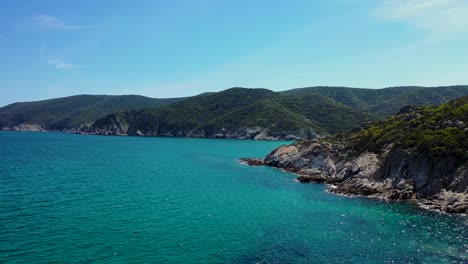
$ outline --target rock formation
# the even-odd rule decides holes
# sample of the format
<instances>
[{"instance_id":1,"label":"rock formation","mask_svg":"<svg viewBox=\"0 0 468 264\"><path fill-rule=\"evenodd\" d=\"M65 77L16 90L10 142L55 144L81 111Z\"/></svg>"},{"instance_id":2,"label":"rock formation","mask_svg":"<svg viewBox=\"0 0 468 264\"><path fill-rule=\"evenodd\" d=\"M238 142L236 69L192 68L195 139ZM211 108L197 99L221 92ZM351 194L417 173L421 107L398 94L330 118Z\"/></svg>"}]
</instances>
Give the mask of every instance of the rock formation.
<instances>
[{"instance_id":1,"label":"rock formation","mask_svg":"<svg viewBox=\"0 0 468 264\"><path fill-rule=\"evenodd\" d=\"M328 183L330 192L349 195L359 195L390 200L408 200L417 202L421 207L451 213L468 213L468 130L464 125L468 120L468 97L465 97L437 107L428 107L422 108L406 107L396 116L386 121L367 125L359 130L320 140L302 141L275 149L262 159L243 159L248 165L265 165L279 168L298 174L298 180L302 182L321 182Z\"/></svg>"}]
</instances>

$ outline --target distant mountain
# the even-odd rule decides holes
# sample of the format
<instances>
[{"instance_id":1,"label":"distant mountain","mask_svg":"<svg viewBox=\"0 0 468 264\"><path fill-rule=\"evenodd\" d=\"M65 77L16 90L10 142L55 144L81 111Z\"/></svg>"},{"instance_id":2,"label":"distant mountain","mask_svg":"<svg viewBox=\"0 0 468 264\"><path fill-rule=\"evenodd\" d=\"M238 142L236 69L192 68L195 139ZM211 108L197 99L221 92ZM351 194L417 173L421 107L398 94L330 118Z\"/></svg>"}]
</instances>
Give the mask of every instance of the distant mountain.
<instances>
[{"instance_id":1,"label":"distant mountain","mask_svg":"<svg viewBox=\"0 0 468 264\"><path fill-rule=\"evenodd\" d=\"M156 99L133 95L125 96L81 95L35 102L17 103L0 108L0 128L12 130L54 130L98 134L120 135L170 136L193 137L257 139L288 139L311 138L348 131L366 122L378 120L392 115L405 105L433 105L443 103L468 94L468 86L453 86L428 88L411 86L380 89L368 89L337 87L316 87L302 88L279 92L263 89L233 88L219 92L204 93L194 97L166 99Z\"/></svg>"},{"instance_id":2,"label":"distant mountain","mask_svg":"<svg viewBox=\"0 0 468 264\"><path fill-rule=\"evenodd\" d=\"M313 130L313 124L302 115L290 110L282 101L283 97L279 94L266 89L255 89L233 88L218 93L206 94L202 96L196 96L180 102L162 107L117 113L112 114L96 121L87 132L100 134L125 135L170 136L252 138L259 135L264 137L271 136L275 137L277 132L282 137L287 137L287 132L303 135L308 133L315 134ZM267 135L263 133L270 127L274 133Z\"/></svg>"},{"instance_id":3,"label":"distant mountain","mask_svg":"<svg viewBox=\"0 0 468 264\"><path fill-rule=\"evenodd\" d=\"M211 93L198 96L173 104L162 107L115 113L98 120L90 127L82 131L87 133L115 135L174 136L187 137L262 139L286 139L309 138L346 131L359 126L364 122L372 121L396 113L398 109L407 104L433 104L445 102L463 95L468 95L468 86L426 88L420 87L401 87L376 90L338 87L317 87L296 89L278 93L265 89L232 88L218 93Z\"/></svg>"},{"instance_id":4,"label":"distant mountain","mask_svg":"<svg viewBox=\"0 0 468 264\"><path fill-rule=\"evenodd\" d=\"M119 96L101 95L79 95L41 101L14 103L4 107L0 108L0 128L16 130L59 130L77 128L84 124L89 124L102 117L114 112L143 108L148 107L153 107L165 105L183 100L185 98L157 99L136 95L123 95Z\"/></svg>"},{"instance_id":5,"label":"distant mountain","mask_svg":"<svg viewBox=\"0 0 468 264\"><path fill-rule=\"evenodd\" d=\"M455 99L462 96L468 95L468 86L451 86L429 87L408 86L394 87L379 89L348 88L346 87L328 87L322 86L320 87L301 88L284 91L282 94L301 96L316 94L330 98L338 102L357 110L366 112L381 117L387 117L393 115L404 105L435 105Z\"/></svg>"},{"instance_id":6,"label":"distant mountain","mask_svg":"<svg viewBox=\"0 0 468 264\"><path fill-rule=\"evenodd\" d=\"M297 174L300 182L323 182L331 184L329 191L349 195L361 195L390 200L413 200L423 207L451 213L461 213L468 214L468 95L447 103L436 106L415 107L405 106L396 116L364 125L359 129L318 140L296 142L288 146L284 145L272 151L264 159L243 159L248 165L266 165L280 168Z\"/></svg>"}]
</instances>

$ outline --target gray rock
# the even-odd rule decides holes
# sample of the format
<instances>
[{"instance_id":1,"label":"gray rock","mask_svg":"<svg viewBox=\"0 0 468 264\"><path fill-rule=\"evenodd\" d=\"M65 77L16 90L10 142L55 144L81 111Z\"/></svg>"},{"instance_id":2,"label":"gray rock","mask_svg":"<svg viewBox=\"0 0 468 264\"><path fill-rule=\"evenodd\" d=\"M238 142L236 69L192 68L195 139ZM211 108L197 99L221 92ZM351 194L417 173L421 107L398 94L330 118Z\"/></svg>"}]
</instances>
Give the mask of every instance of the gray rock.
<instances>
[{"instance_id":1,"label":"gray rock","mask_svg":"<svg viewBox=\"0 0 468 264\"><path fill-rule=\"evenodd\" d=\"M253 165L266 165L280 168L297 174L299 182L322 182L334 185L328 190L335 193L351 195L360 195L389 200L415 200L424 208L451 213L467 213L468 205L468 168L463 167L457 168L457 161L454 157L432 158L416 157L407 151L396 149L390 146L379 155L375 153L365 152L358 156L353 155L352 150L345 148L343 144L336 142L332 143L320 140L298 142L291 145L282 146L272 151L261 161L252 161Z\"/></svg>"}]
</instances>

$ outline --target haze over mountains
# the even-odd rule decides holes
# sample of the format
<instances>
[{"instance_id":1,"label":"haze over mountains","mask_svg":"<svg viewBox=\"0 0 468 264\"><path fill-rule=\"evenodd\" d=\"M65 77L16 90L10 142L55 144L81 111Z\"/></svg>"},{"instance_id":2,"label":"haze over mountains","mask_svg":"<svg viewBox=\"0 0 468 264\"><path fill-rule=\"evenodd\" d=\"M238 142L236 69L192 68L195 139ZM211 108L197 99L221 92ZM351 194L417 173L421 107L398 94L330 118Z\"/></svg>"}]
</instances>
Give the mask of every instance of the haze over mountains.
<instances>
[{"instance_id":1,"label":"haze over mountains","mask_svg":"<svg viewBox=\"0 0 468 264\"><path fill-rule=\"evenodd\" d=\"M275 92L265 89L232 88L216 93L206 93L196 96L184 98L156 99L136 95L121 96L81 95L35 102L17 103L0 108L0 127L5 130L47 130L70 131L85 133L113 135L176 136L189 137L260 139L288 139L309 138L342 132L358 127L365 122L381 119L393 115L404 105L434 105L449 101L468 94L468 86L424 87L415 87L411 86L380 89L367 89L340 87L315 87L294 89L281 92Z\"/></svg>"}]
</instances>

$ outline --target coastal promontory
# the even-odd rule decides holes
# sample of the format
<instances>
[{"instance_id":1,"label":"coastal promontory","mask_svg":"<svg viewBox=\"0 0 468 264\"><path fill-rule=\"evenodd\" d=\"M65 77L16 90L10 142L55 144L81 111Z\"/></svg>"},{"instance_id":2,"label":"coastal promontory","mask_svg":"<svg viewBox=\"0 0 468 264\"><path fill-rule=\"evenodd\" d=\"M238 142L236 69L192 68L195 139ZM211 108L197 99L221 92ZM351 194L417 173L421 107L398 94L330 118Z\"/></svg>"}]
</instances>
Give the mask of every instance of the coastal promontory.
<instances>
[{"instance_id":1,"label":"coastal promontory","mask_svg":"<svg viewBox=\"0 0 468 264\"><path fill-rule=\"evenodd\" d=\"M398 201L413 201L424 208L450 213L468 213L468 97L462 97L448 103L436 106L420 107L406 106L396 115L386 120L366 124L358 129L326 138L299 142L277 148L261 159L243 159L248 165L265 165L280 168L297 174L297 179L302 182L321 182L329 184L328 191L346 195L358 195Z\"/></svg>"}]
</instances>

